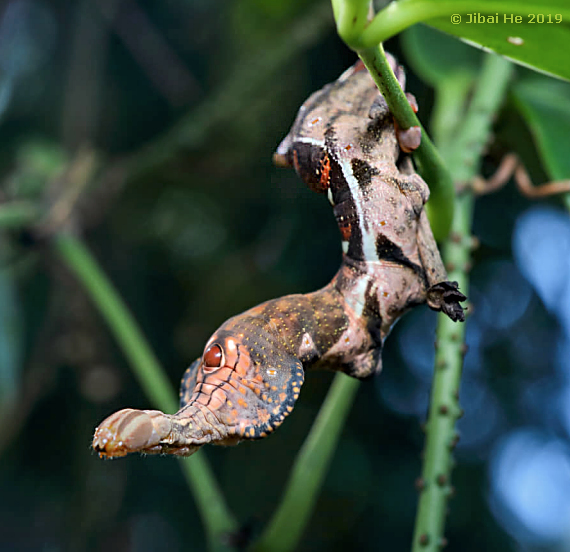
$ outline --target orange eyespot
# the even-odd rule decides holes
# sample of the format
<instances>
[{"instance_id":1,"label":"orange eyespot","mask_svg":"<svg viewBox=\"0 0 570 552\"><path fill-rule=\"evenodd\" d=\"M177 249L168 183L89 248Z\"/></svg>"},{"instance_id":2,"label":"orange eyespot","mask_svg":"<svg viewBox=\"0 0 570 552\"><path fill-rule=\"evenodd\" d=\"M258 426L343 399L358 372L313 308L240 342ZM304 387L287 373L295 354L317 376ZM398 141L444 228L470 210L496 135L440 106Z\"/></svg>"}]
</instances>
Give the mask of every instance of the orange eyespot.
<instances>
[{"instance_id":1,"label":"orange eyespot","mask_svg":"<svg viewBox=\"0 0 570 552\"><path fill-rule=\"evenodd\" d=\"M216 369L221 367L223 363L223 353L222 349L219 345L214 343L207 348L203 355L203 366L205 371L212 371Z\"/></svg>"}]
</instances>

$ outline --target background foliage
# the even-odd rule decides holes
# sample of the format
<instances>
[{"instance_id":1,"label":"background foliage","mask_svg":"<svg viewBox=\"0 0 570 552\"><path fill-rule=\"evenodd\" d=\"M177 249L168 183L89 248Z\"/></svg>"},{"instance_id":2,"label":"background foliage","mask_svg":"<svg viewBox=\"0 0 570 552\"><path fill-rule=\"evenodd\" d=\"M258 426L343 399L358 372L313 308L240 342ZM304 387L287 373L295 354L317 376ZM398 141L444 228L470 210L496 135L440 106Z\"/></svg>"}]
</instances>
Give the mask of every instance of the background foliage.
<instances>
[{"instance_id":1,"label":"background foliage","mask_svg":"<svg viewBox=\"0 0 570 552\"><path fill-rule=\"evenodd\" d=\"M244 0L240 2L8 0L0 8L0 171L3 201L37 199L49 213L60 192L63 170L71 162L77 176L89 162L97 166L98 181L81 191L73 219L138 320L174 386L214 329L226 318L264 300L289 293L311 291L328 282L340 263L340 243L328 203L305 188L292 172L272 168L270 156L291 123L299 105L315 89L336 78L356 57L337 39L328 2ZM82 290L50 248L51 219L38 215L36 230L7 230L0 235L0 541L6 550L204 550L205 542L199 516L177 462L169 458L130 458L102 463L89 449L93 428L105 415L124 406L150 406L110 334ZM461 397L464 410L454 480L457 489L448 523L449 550L569 550L570 482L569 290L570 221L557 200L533 204L510 186L477 202L474 231L479 240L470 296L474 306L466 334L469 346ZM300 550L409 549L417 498L413 483L420 472L421 423L425 417L433 362L434 314L418 308L397 326L386 344L383 375L362 385ZM234 539L257 533L273 513L295 456L323 400L331 376L315 372L308 377L294 413L272 438L229 449L210 447L206 454L243 529ZM517 151L537 182L570 176L563 146L568 128L568 86L518 69L512 91L494 130L496 139L485 158L484 174L491 174L505 152ZM422 120L428 122L438 71L413 48L421 29L388 42L385 47L408 66L408 88L417 96ZM440 70L459 74L455 47L443 47Z\"/></svg>"}]
</instances>

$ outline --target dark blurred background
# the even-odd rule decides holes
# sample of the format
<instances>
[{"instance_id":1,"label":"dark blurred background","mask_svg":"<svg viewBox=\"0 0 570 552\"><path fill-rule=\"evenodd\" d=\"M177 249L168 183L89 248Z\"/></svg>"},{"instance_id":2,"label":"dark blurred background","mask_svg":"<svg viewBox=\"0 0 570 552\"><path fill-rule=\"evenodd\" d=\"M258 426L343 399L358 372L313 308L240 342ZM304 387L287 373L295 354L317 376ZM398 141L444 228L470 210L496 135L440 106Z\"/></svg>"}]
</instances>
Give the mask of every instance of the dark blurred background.
<instances>
[{"instance_id":1,"label":"dark blurred background","mask_svg":"<svg viewBox=\"0 0 570 552\"><path fill-rule=\"evenodd\" d=\"M73 221L131 309L176 388L186 366L201 353L206 339L225 319L269 298L316 289L329 281L340 263L340 241L328 201L304 188L293 172L272 167L271 156L305 97L336 77L356 58L336 37L329 2L249 0L228 3L218 0L3 0L0 5L0 200L33 199L48 209L61 192L62 169L93 154L98 173L74 206ZM84 292L50 247L48 231L3 231L0 239L0 551L176 551L206 549L198 513L178 463L171 458L133 457L111 462L100 461L89 448L93 430L106 415L121 407L150 408L118 347ZM536 205L520 197L511 186L478 202L474 231L481 242L473 269L467 355L460 401L464 408L447 533L450 551L570 551L570 219L555 201ZM413 481L418 477L434 350L435 314L420 307L399 323L386 343L383 374L363 383L300 550L409 550L417 498ZM206 452L232 509L243 524L258 533L275 509L294 458L324 398L331 375L309 374L294 413L272 438L227 449L209 447ZM513 140L530 153L525 160L536 176L542 177L527 130L508 108L497 123L498 142ZM407 85L419 100L421 117L428 122L433 92L411 74ZM385 47L407 63L397 38ZM496 162L491 148L484 171L491 172Z\"/></svg>"}]
</instances>

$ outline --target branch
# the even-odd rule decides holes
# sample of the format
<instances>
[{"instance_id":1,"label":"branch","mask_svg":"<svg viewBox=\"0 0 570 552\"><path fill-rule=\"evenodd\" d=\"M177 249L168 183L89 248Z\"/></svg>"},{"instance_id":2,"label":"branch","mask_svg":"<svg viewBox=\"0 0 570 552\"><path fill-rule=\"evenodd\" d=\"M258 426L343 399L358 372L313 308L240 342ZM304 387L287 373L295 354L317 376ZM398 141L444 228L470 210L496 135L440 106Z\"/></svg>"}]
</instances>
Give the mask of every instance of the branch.
<instances>
[{"instance_id":1,"label":"branch","mask_svg":"<svg viewBox=\"0 0 570 552\"><path fill-rule=\"evenodd\" d=\"M458 438L454 425L461 414L459 403L459 386L463 364L465 325L456 325L440 314L438 322L436 354L434 376L426 433L426 443L420 490L421 490L412 547L413 552L437 552L446 543L443 535L447 500L451 491L452 451ZM477 173L484 146L489 137L492 121L503 99L511 72L511 64L501 57L491 55L486 57L473 97L462 126L459 130L448 160L454 180L464 190L457 198L452 231L443 249L450 280L458 282L462 292L468 294L468 274L472 241L470 236L474 201L472 191L463 185L471 181Z\"/></svg>"},{"instance_id":2,"label":"branch","mask_svg":"<svg viewBox=\"0 0 570 552\"><path fill-rule=\"evenodd\" d=\"M335 377L317 417L296 459L282 500L277 511L259 540L253 548L253 552L288 552L297 549L301 537L311 514L345 422L359 386L359 381L338 372Z\"/></svg>"},{"instance_id":3,"label":"branch","mask_svg":"<svg viewBox=\"0 0 570 552\"><path fill-rule=\"evenodd\" d=\"M154 405L165 412L175 412L178 408L176 396L163 370L143 335L131 313L86 246L80 239L70 234L59 234L54 239L54 248L68 268L76 276L107 323L127 358L141 386ZM190 459L182 461L183 470L191 488L208 535L211 550L222 550L219 544L221 535L236 528L236 524L225 502L207 462L202 453L197 453Z\"/></svg>"}]
</instances>

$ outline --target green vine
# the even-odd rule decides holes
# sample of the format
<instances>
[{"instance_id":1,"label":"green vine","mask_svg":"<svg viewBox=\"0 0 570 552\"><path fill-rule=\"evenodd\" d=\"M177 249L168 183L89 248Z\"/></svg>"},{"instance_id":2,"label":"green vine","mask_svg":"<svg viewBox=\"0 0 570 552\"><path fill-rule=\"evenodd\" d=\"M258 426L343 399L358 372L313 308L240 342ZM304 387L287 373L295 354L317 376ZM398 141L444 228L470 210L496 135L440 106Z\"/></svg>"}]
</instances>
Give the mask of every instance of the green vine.
<instances>
[{"instance_id":1,"label":"green vine","mask_svg":"<svg viewBox=\"0 0 570 552\"><path fill-rule=\"evenodd\" d=\"M360 381L340 373L335 376L326 398L312 427L295 461L282 501L267 528L254 548L254 552L286 552L296 549L305 527L308 521L340 436L341 431L357 392Z\"/></svg>"},{"instance_id":2,"label":"green vine","mask_svg":"<svg viewBox=\"0 0 570 552\"><path fill-rule=\"evenodd\" d=\"M422 142L414 156L420 172L429 185L431 194L427 209L436 238L441 239L447 235L451 224L451 233L443 247L450 280L457 281L463 292L468 293L468 273L472 240L470 234L473 209L473 196L467 186L478 170L483 148L488 139L492 120L503 98L511 71L509 62L495 56L489 56L486 60L471 103L456 136L451 136L452 128L447 133L444 123L434 122L445 149L449 172L423 128ZM443 535L446 506L451 488L452 451L457 439L455 424L461 413L459 405L459 385L463 363L465 326L455 324L441 314L438 319L436 363L428 421L425 457L420 485L421 491L412 548L414 552L439 550L445 543ZM445 14L452 6L442 1L438 7L413 0L393 1L366 26L358 16L368 2L332 0L339 34L351 48L356 51L377 83L400 127L406 129L419 124L388 63L380 42L416 22L437 15L433 10L439 8ZM459 111L462 107L468 88L463 85L459 90L465 96L453 104ZM440 100L445 88L444 82L438 89ZM458 185L460 193L456 194L454 182ZM440 117L446 111L438 110ZM454 1L454 9L459 9Z\"/></svg>"},{"instance_id":3,"label":"green vine","mask_svg":"<svg viewBox=\"0 0 570 552\"><path fill-rule=\"evenodd\" d=\"M421 124L411 107L388 63L380 39L365 43L363 38L374 21L378 20L379 14L368 24L368 17L370 4L369 0L332 0L332 4L338 33L347 45L357 53L369 71L386 100L395 119L400 127L405 130L418 125L421 129ZM436 240L442 240L448 235L453 215L454 201L454 190L450 174L424 128L422 128L422 138L420 146L414 151L414 158L417 163L419 172L430 186L431 199L425 207ZM379 19L391 25L392 19L384 16ZM390 3L389 9L397 3Z\"/></svg>"},{"instance_id":4,"label":"green vine","mask_svg":"<svg viewBox=\"0 0 570 552\"><path fill-rule=\"evenodd\" d=\"M455 324L443 315L438 315L437 342L434 376L426 432L426 442L422 476L420 480L420 495L412 548L413 552L436 552L445 544L444 529L446 507L451 491L452 451L458 439L454 426L461 413L459 402L459 387L465 350L465 324ZM451 234L442 247L450 281L458 281L460 289L467 295L469 290L468 276L472 246L471 231L474 197L467 185L477 173L483 149L489 137L492 121L503 99L511 73L511 64L499 56L490 55L486 57L472 100L465 115L464 122L454 140L455 146L449 150L448 164L455 181L459 186Z\"/></svg>"},{"instance_id":5,"label":"green vine","mask_svg":"<svg viewBox=\"0 0 570 552\"><path fill-rule=\"evenodd\" d=\"M78 279L107 323L128 359L135 374L145 392L155 406L166 412L175 412L178 408L178 402L164 371L160 365L129 310L88 249L80 239L70 234L62 233L54 238L54 247L62 260ZM199 452L193 456L191 460L180 460L184 473L191 488L208 535L211 550L222 550L221 536L236 529L237 525L229 509L203 454Z\"/></svg>"}]
</instances>

